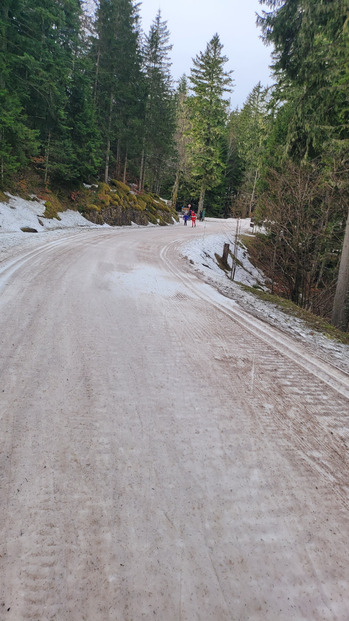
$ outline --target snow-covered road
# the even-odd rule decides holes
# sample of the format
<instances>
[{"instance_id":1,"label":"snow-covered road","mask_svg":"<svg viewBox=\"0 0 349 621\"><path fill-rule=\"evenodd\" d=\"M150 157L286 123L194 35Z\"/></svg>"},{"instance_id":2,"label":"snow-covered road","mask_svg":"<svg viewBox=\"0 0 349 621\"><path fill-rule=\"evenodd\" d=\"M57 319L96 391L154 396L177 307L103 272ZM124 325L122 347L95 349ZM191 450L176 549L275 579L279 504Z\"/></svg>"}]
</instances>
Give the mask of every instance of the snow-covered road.
<instances>
[{"instance_id":1,"label":"snow-covered road","mask_svg":"<svg viewBox=\"0 0 349 621\"><path fill-rule=\"evenodd\" d=\"M136 621L142 619L166 621L329 620L346 621L349 617L349 568L347 542L349 529L348 434L348 376L306 352L300 344L247 314L200 279L192 265L179 254L180 245L202 234L202 230L176 226L164 228L93 229L55 237L52 241L20 251L0 265L0 384L1 620ZM205 234L219 234L221 224L212 222Z\"/></svg>"}]
</instances>

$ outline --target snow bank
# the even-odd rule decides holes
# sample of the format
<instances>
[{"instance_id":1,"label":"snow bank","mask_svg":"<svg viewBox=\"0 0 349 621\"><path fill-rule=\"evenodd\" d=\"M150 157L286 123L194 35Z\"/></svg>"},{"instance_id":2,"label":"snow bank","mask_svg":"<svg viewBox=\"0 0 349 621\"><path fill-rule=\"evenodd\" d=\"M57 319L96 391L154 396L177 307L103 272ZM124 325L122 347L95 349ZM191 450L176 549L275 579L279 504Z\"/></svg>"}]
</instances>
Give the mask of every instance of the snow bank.
<instances>
[{"instance_id":1,"label":"snow bank","mask_svg":"<svg viewBox=\"0 0 349 621\"><path fill-rule=\"evenodd\" d=\"M236 220L225 220L223 234L207 235L203 229L203 235L192 240L183 247L182 253L193 265L195 270L203 275L205 281L216 288L220 293L233 300L252 315L264 321L301 342L312 352L345 372L349 374L349 346L331 340L321 333L315 332L301 319L287 315L282 309L275 304L263 301L251 293L244 291L238 283L264 288L265 276L250 263L247 252L243 247L238 246L237 258L243 264L236 269L234 282L230 278L230 272L225 272L218 266L215 254L222 256L224 243L230 243L230 250L234 251ZM250 234L250 219L240 221L241 233ZM231 266L233 260L229 256L229 265Z\"/></svg>"},{"instance_id":2,"label":"snow bank","mask_svg":"<svg viewBox=\"0 0 349 621\"><path fill-rule=\"evenodd\" d=\"M183 254L187 256L193 262L209 269L211 274L214 273L221 277L224 274L218 264L215 255L222 256L223 248L225 243L229 243L230 247L230 252L234 253L234 242L233 235L225 234L221 235L211 235L205 238L196 238L183 248ZM236 253L237 263L234 275L234 281L247 285L264 287L265 278L262 272L261 272L250 263L246 249L239 243L236 248ZM228 260L229 267L233 268L233 259L229 255ZM231 277L231 269L225 273L227 277Z\"/></svg>"},{"instance_id":3,"label":"snow bank","mask_svg":"<svg viewBox=\"0 0 349 621\"><path fill-rule=\"evenodd\" d=\"M10 199L8 203L0 202L0 232L22 232L21 229L25 227L33 228L39 231L86 226L94 227L95 225L87 220L78 212L71 210L59 213L59 220L55 218L49 219L43 217L45 210L44 201L36 199L28 200L13 196L7 193Z\"/></svg>"},{"instance_id":4,"label":"snow bank","mask_svg":"<svg viewBox=\"0 0 349 621\"><path fill-rule=\"evenodd\" d=\"M27 249L42 243L48 241L47 235L51 239L61 236L63 232L66 234L73 233L78 228L100 228L100 226L94 224L87 220L78 212L71 210L59 213L60 220L54 218L50 219L42 217L45 211L44 201L38 199L33 196L33 200L26 200L6 193L10 200L5 203L0 201L0 261L7 259L10 254L16 249ZM27 228L34 229L38 233L31 233L23 231L22 228Z\"/></svg>"}]
</instances>

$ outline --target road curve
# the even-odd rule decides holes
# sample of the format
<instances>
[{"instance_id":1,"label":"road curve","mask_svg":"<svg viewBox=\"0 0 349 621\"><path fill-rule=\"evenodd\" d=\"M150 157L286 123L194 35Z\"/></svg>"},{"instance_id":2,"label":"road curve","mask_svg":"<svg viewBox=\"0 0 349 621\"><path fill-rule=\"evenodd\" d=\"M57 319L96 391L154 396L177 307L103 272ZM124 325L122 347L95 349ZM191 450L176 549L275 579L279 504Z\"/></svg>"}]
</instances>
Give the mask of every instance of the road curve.
<instances>
[{"instance_id":1,"label":"road curve","mask_svg":"<svg viewBox=\"0 0 349 621\"><path fill-rule=\"evenodd\" d=\"M302 351L301 346L248 315L199 279L178 253L179 245L201 231L177 227L86 230L19 254L0 268L0 503L1 620L136 621L143 619L167 621L314 620L346 621L349 617L348 503L348 377ZM216 233L219 225L212 223L211 230Z\"/></svg>"}]
</instances>

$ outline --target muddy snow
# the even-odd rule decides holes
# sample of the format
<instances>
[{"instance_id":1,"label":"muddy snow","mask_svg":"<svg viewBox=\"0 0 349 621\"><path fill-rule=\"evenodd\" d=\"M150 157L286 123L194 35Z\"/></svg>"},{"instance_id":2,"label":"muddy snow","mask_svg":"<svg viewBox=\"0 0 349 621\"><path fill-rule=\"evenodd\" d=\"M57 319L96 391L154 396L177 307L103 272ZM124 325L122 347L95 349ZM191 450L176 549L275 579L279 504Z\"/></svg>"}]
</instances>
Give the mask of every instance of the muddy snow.
<instances>
[{"instance_id":1,"label":"muddy snow","mask_svg":"<svg viewBox=\"0 0 349 621\"><path fill-rule=\"evenodd\" d=\"M43 214L41 202L21 203L13 197L10 204L0 204L0 318L1 550L0 618L9 620L56 619L60 621L157 619L164 620L345 620L349 619L348 506L348 349L311 334L302 323L246 293L217 269L213 255L222 253L224 241L233 244L236 222L207 220L197 226L97 228L73 212L39 226ZM234 275L240 281L263 284L263 278L241 254L242 269ZM39 229L38 233L22 233L23 226ZM248 233L249 220L239 223Z\"/></svg>"}]
</instances>

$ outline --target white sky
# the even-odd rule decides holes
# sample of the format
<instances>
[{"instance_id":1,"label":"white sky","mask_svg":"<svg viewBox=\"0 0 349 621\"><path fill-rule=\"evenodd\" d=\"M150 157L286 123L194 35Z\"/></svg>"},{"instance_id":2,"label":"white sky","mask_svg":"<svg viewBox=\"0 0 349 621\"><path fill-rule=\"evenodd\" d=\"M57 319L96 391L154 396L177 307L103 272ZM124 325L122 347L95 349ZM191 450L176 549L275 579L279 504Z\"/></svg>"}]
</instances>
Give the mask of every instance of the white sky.
<instances>
[{"instance_id":1,"label":"white sky","mask_svg":"<svg viewBox=\"0 0 349 621\"><path fill-rule=\"evenodd\" d=\"M148 34L149 28L160 8L162 20L166 20L170 35L170 42L173 46L171 57L173 62L172 69L172 74L175 80L179 79L183 73L189 75L192 64L192 59L200 52L205 50L207 44L217 32L224 47L222 52L229 58L229 62L225 65L226 69L235 71L232 76L235 82L234 91L231 96L232 107L241 107L254 86L260 81L264 87L273 84L269 69L272 47L266 47L260 39L261 31L256 25L256 12L261 13L265 5L261 6L257 0L143 0L140 9L143 31Z\"/></svg>"}]
</instances>

